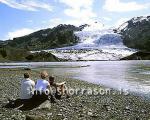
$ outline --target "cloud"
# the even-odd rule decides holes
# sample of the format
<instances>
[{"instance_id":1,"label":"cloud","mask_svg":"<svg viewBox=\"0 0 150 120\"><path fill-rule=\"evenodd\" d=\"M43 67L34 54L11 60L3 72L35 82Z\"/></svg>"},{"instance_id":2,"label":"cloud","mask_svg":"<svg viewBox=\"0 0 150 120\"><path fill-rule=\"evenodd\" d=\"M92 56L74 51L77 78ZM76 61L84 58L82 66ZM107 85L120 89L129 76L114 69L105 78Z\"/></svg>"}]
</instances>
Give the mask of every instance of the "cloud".
<instances>
[{"instance_id":1,"label":"cloud","mask_svg":"<svg viewBox=\"0 0 150 120\"><path fill-rule=\"evenodd\" d=\"M6 39L7 38L8 39L12 39L16 37L20 37L26 35L27 35L35 31L35 30L27 28L21 28L23 29L19 29L14 31L8 32Z\"/></svg>"},{"instance_id":2,"label":"cloud","mask_svg":"<svg viewBox=\"0 0 150 120\"><path fill-rule=\"evenodd\" d=\"M105 5L104 3L103 9L104 9L111 12L124 12L135 11L144 9L148 9L150 5L148 4L138 4L138 3L134 1L130 2L121 2L121 0L105 0Z\"/></svg>"},{"instance_id":3,"label":"cloud","mask_svg":"<svg viewBox=\"0 0 150 120\"><path fill-rule=\"evenodd\" d=\"M84 20L76 19L72 18L64 20L65 19L57 18L52 18L54 19L42 21L42 24L45 24L42 26L50 27L51 28L55 27L60 24L69 24L77 26L79 26L83 24L89 24L90 25L95 23L96 22L101 23L102 25L101 21L99 21L95 19L87 19L89 20L82 19Z\"/></svg>"},{"instance_id":4,"label":"cloud","mask_svg":"<svg viewBox=\"0 0 150 120\"><path fill-rule=\"evenodd\" d=\"M19 0L21 1L17 0L0 0L0 2L9 6L10 7L17 9L31 11L38 11L40 9L44 9L50 11L52 11L52 6L49 4L44 2L40 2L39 0L34 1L36 0Z\"/></svg>"},{"instance_id":5,"label":"cloud","mask_svg":"<svg viewBox=\"0 0 150 120\"><path fill-rule=\"evenodd\" d=\"M108 17L101 17L106 21L111 21L112 19Z\"/></svg>"},{"instance_id":6,"label":"cloud","mask_svg":"<svg viewBox=\"0 0 150 120\"><path fill-rule=\"evenodd\" d=\"M116 22L114 27L117 28L119 27L124 23L131 19L132 18L122 18L120 19Z\"/></svg>"},{"instance_id":7,"label":"cloud","mask_svg":"<svg viewBox=\"0 0 150 120\"><path fill-rule=\"evenodd\" d=\"M43 24L48 27L52 28L55 27L60 24L69 24L73 25L78 26L82 24L82 21L81 21L77 19L70 19L64 20L60 18L53 18L53 19L46 21L47 20L43 21L42 20L42 24Z\"/></svg>"},{"instance_id":8,"label":"cloud","mask_svg":"<svg viewBox=\"0 0 150 120\"><path fill-rule=\"evenodd\" d=\"M92 6L93 2L93 0L58 0L62 3L63 3L72 8L79 8L83 7L84 8L88 8Z\"/></svg>"},{"instance_id":9,"label":"cloud","mask_svg":"<svg viewBox=\"0 0 150 120\"><path fill-rule=\"evenodd\" d=\"M92 8L93 2L95 0L59 0L59 2L64 4L68 6L69 7L65 9L64 12L66 15L75 19L77 19L81 21L84 19L84 20L88 20L92 18L97 17L97 15L93 12Z\"/></svg>"},{"instance_id":10,"label":"cloud","mask_svg":"<svg viewBox=\"0 0 150 120\"><path fill-rule=\"evenodd\" d=\"M76 9L78 8L74 9L75 8L71 9L67 9L64 11L66 15L70 16L71 17L79 19L84 18L82 19L87 19L91 18L96 17L96 14L92 12L91 8L86 9L88 8L84 9Z\"/></svg>"},{"instance_id":11,"label":"cloud","mask_svg":"<svg viewBox=\"0 0 150 120\"><path fill-rule=\"evenodd\" d=\"M27 20L27 23L33 23L33 20L29 19L31 20Z\"/></svg>"},{"instance_id":12,"label":"cloud","mask_svg":"<svg viewBox=\"0 0 150 120\"><path fill-rule=\"evenodd\" d=\"M50 26L48 27L52 28L60 24L64 24L64 23L61 18L54 18L49 21Z\"/></svg>"},{"instance_id":13,"label":"cloud","mask_svg":"<svg viewBox=\"0 0 150 120\"><path fill-rule=\"evenodd\" d=\"M77 26L79 26L83 24L87 24L91 25L95 23L96 22L102 24L101 21L99 21L95 19L87 19L89 20L83 19L84 20L77 19L73 19L75 18L64 20L60 18L54 18L49 21L44 21L44 23L45 25L50 27L51 28L56 26L60 24L69 24Z\"/></svg>"}]
</instances>

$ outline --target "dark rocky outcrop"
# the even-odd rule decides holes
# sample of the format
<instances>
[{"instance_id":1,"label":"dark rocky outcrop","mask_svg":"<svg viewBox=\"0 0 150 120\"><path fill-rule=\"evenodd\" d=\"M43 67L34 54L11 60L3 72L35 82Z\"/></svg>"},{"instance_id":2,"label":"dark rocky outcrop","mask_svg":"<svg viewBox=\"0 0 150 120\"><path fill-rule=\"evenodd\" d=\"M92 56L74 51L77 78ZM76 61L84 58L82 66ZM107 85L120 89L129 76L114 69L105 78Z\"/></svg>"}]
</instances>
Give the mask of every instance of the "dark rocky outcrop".
<instances>
[{"instance_id":1,"label":"dark rocky outcrop","mask_svg":"<svg viewBox=\"0 0 150 120\"><path fill-rule=\"evenodd\" d=\"M123 58L120 60L150 60L150 52L142 51L138 51L140 52L137 52L129 56Z\"/></svg>"},{"instance_id":2,"label":"dark rocky outcrop","mask_svg":"<svg viewBox=\"0 0 150 120\"><path fill-rule=\"evenodd\" d=\"M57 57L49 52L46 52L44 51L32 53L24 49L7 48L6 49L2 48L1 48L0 51L0 62L8 62L13 61L18 62L16 61L29 62L53 62L62 61L62 59L57 58Z\"/></svg>"},{"instance_id":3,"label":"dark rocky outcrop","mask_svg":"<svg viewBox=\"0 0 150 120\"><path fill-rule=\"evenodd\" d=\"M0 39L0 44L3 44L5 42L1 40Z\"/></svg>"},{"instance_id":4,"label":"dark rocky outcrop","mask_svg":"<svg viewBox=\"0 0 150 120\"><path fill-rule=\"evenodd\" d=\"M48 61L46 62L50 62L63 61L52 54L47 52L41 51L42 52L31 53L27 56L25 57L26 61L30 61L34 62L32 61L37 62L43 62L41 61L45 62Z\"/></svg>"},{"instance_id":5,"label":"dark rocky outcrop","mask_svg":"<svg viewBox=\"0 0 150 120\"><path fill-rule=\"evenodd\" d=\"M141 16L142 17L137 17L133 18L130 20L121 25L118 29L117 32L121 34L123 39L123 43L128 47L130 48L134 48L136 49L150 51L150 16L145 17Z\"/></svg>"}]
</instances>

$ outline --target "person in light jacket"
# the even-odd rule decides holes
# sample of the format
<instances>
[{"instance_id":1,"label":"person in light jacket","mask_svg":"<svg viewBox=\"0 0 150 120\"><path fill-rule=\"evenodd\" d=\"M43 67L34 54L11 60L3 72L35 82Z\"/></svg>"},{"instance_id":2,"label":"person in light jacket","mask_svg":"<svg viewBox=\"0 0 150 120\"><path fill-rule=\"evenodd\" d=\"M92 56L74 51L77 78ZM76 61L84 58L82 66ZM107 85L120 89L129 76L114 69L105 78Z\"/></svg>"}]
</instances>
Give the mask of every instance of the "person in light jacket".
<instances>
[{"instance_id":1,"label":"person in light jacket","mask_svg":"<svg viewBox=\"0 0 150 120\"><path fill-rule=\"evenodd\" d=\"M34 94L35 98L39 99L40 100L49 100L50 98L51 102L55 102L55 98L54 98L50 84L46 79L48 77L48 73L46 71L42 71L40 75L40 79L37 80L35 86L35 90Z\"/></svg>"}]
</instances>

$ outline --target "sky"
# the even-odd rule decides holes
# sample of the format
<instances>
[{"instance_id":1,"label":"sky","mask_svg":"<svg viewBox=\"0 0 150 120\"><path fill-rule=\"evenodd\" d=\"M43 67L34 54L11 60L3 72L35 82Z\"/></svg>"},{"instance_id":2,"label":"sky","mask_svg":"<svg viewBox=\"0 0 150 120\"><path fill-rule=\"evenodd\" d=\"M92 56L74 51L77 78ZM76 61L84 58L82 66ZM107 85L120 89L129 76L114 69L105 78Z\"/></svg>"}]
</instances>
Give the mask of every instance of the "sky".
<instances>
[{"instance_id":1,"label":"sky","mask_svg":"<svg viewBox=\"0 0 150 120\"><path fill-rule=\"evenodd\" d=\"M41 29L51 28L60 24L70 24L78 26L84 24L91 24L95 22L102 23L106 28L113 27L117 27L128 20L134 17L141 16L146 16L150 15L150 0L0 0L0 40L6 40L11 39L25 35Z\"/></svg>"}]
</instances>

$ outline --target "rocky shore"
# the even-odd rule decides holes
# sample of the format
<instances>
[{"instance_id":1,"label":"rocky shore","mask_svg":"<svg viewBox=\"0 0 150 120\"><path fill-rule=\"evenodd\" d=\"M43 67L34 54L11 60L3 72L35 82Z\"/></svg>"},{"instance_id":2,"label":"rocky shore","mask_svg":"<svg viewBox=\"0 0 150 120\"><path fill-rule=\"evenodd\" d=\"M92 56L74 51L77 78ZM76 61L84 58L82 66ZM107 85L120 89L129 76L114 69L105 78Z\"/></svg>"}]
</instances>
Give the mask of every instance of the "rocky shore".
<instances>
[{"instance_id":1,"label":"rocky shore","mask_svg":"<svg viewBox=\"0 0 150 120\"><path fill-rule=\"evenodd\" d=\"M25 111L18 110L17 108L13 109L3 108L4 105L8 103L8 99L17 99L19 96L20 81L21 81L23 76L22 76L24 72L28 72L25 70L21 69L0 69L0 120L78 120L76 119L83 120L91 120L95 119L100 120L146 120L150 119L150 100L148 100L129 94L128 95L121 93L118 91L112 90L110 94L103 94L93 95L95 94L90 95L85 92L84 94L75 94L73 95L69 98L68 99L64 97L60 100L59 101L58 99L56 103L51 103L48 101L45 102L41 105L31 110ZM56 81L66 81L69 88L96 89L108 89L101 86L74 79L71 79L64 75L65 76L58 76L58 74L54 74L56 78ZM39 70L34 70L28 71L31 75L33 80L34 80L38 79L39 75ZM49 74L52 72L48 70Z\"/></svg>"}]
</instances>

